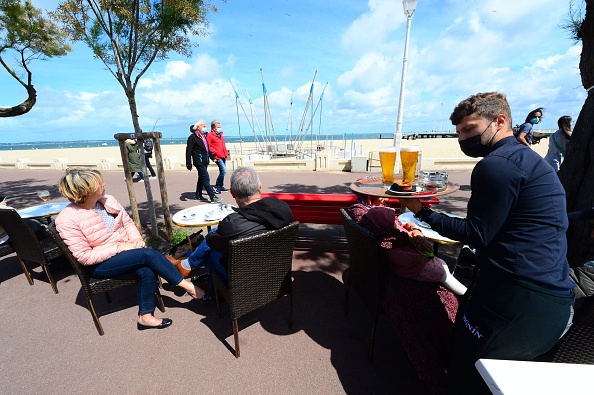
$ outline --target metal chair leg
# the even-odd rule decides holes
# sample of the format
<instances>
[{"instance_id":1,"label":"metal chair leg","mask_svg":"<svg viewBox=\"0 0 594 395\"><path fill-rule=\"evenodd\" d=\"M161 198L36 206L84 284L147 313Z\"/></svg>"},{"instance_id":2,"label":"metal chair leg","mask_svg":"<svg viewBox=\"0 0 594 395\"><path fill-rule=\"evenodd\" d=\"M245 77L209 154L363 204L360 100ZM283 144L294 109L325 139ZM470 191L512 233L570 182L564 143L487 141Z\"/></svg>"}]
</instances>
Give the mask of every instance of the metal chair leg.
<instances>
[{"instance_id":1,"label":"metal chair leg","mask_svg":"<svg viewBox=\"0 0 594 395\"><path fill-rule=\"evenodd\" d=\"M233 319L232 322L234 334L235 348L235 354L236 358L239 358L240 356L240 349L238 331L238 323L237 319Z\"/></svg>"},{"instance_id":2,"label":"metal chair leg","mask_svg":"<svg viewBox=\"0 0 594 395\"><path fill-rule=\"evenodd\" d=\"M292 292L287 295L288 297L288 301L289 307L288 305L289 323L289 328L291 328L293 323L293 297Z\"/></svg>"},{"instance_id":3,"label":"metal chair leg","mask_svg":"<svg viewBox=\"0 0 594 395\"><path fill-rule=\"evenodd\" d=\"M23 260L19 258L20 263L22 267L22 269L30 285L33 285L34 283L34 282Z\"/></svg>"},{"instance_id":4,"label":"metal chair leg","mask_svg":"<svg viewBox=\"0 0 594 395\"><path fill-rule=\"evenodd\" d=\"M158 307L160 311L164 313L166 311L165 307L164 302L160 293L158 287L155 295L157 303L157 307Z\"/></svg>"},{"instance_id":5,"label":"metal chair leg","mask_svg":"<svg viewBox=\"0 0 594 395\"><path fill-rule=\"evenodd\" d=\"M57 285L55 283L47 265L42 265L43 269L44 270L52 288L57 295L58 293Z\"/></svg>"},{"instance_id":6,"label":"metal chair leg","mask_svg":"<svg viewBox=\"0 0 594 395\"><path fill-rule=\"evenodd\" d=\"M345 306L345 315L349 314L348 313L349 301L350 285L350 281L348 280L347 280L345 291L345 302L344 300Z\"/></svg>"},{"instance_id":7,"label":"metal chair leg","mask_svg":"<svg viewBox=\"0 0 594 395\"><path fill-rule=\"evenodd\" d=\"M213 281L214 285L214 293L217 311L219 319L222 317L221 310L219 294L216 281ZM214 276L217 274L213 273L213 277Z\"/></svg>"},{"instance_id":8,"label":"metal chair leg","mask_svg":"<svg viewBox=\"0 0 594 395\"><path fill-rule=\"evenodd\" d=\"M102 336L104 335L104 331L100 322L99 319L98 315L96 313L92 300L88 299L90 300L87 300L91 313L96 325L100 335Z\"/></svg>"},{"instance_id":9,"label":"metal chair leg","mask_svg":"<svg viewBox=\"0 0 594 395\"><path fill-rule=\"evenodd\" d=\"M379 313L377 310L374 315L373 321L372 323L370 340L369 347L368 355L368 359L370 363L373 361L374 343L377 324Z\"/></svg>"}]
</instances>

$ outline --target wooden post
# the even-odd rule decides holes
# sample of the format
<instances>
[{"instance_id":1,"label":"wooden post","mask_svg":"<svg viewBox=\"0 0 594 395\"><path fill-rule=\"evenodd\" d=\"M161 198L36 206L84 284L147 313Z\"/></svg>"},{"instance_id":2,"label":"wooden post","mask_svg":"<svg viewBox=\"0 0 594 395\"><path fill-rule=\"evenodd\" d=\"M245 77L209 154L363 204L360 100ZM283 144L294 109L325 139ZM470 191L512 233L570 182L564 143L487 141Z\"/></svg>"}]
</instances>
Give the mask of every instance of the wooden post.
<instances>
[{"instance_id":1,"label":"wooden post","mask_svg":"<svg viewBox=\"0 0 594 395\"><path fill-rule=\"evenodd\" d=\"M132 183L132 178L130 172L130 166L126 149L125 144L125 139L130 138L130 134L118 134L114 136L118 141L123 164L126 181L132 212L134 222L139 231L142 233L142 229L140 221L136 198L134 189ZM118 138L119 135L123 135L128 136L122 139Z\"/></svg>"},{"instance_id":2,"label":"wooden post","mask_svg":"<svg viewBox=\"0 0 594 395\"><path fill-rule=\"evenodd\" d=\"M166 182L164 174L164 170L160 143L160 139L162 135L160 132L152 132L154 143L154 150L157 168L157 174L159 182L160 188L163 212L166 229L167 237L170 242L173 236L172 225L172 218L168 202L168 198L167 191Z\"/></svg>"}]
</instances>

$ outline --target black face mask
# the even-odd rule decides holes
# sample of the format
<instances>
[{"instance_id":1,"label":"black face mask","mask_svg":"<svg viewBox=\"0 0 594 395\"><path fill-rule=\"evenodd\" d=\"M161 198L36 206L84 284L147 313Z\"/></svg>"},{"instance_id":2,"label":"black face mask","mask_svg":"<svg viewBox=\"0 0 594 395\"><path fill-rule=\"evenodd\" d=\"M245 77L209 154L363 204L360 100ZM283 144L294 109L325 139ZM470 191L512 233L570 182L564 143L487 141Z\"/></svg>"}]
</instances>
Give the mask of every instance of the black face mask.
<instances>
[{"instance_id":1,"label":"black face mask","mask_svg":"<svg viewBox=\"0 0 594 395\"><path fill-rule=\"evenodd\" d=\"M483 145L481 142L481 135L477 135L461 141L460 140L459 144L462 151L465 155L472 157L484 157L488 155L492 150L491 145Z\"/></svg>"}]
</instances>

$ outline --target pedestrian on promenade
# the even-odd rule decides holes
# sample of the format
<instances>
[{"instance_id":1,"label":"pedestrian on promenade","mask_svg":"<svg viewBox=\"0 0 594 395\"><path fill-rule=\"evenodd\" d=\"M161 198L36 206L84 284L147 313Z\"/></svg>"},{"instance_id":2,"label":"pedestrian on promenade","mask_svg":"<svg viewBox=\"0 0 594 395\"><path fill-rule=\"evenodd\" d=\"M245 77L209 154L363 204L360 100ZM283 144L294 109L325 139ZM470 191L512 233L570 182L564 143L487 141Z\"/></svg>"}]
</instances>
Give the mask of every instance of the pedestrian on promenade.
<instances>
[{"instance_id":1,"label":"pedestrian on promenade","mask_svg":"<svg viewBox=\"0 0 594 395\"><path fill-rule=\"evenodd\" d=\"M453 218L424 206L418 199L403 199L403 204L440 234L475 248L479 271L475 284L466 294L467 298L458 311L455 324L446 390L450 394L484 394L491 393L473 364L480 358L519 360L532 360L552 348L571 323L575 295L573 291L575 284L569 279L566 232L568 223L564 190L556 174L539 154L517 142L510 126L511 112L505 95L495 92L474 94L458 104L449 118L455 126L461 150L470 157L484 157L474 167L471 178L471 195L467 205L467 218Z\"/></svg>"},{"instance_id":2,"label":"pedestrian on promenade","mask_svg":"<svg viewBox=\"0 0 594 395\"><path fill-rule=\"evenodd\" d=\"M228 157L228 152L219 120L213 120L211 123L211 130L207 135L208 145L214 161L217 165L219 169L219 173L214 188L215 193L221 194L219 193L229 190L224 187L224 180L226 173L226 160Z\"/></svg>"},{"instance_id":3,"label":"pedestrian on promenade","mask_svg":"<svg viewBox=\"0 0 594 395\"><path fill-rule=\"evenodd\" d=\"M144 140L143 144L145 160L146 165L147 169L150 173L149 179L156 179L156 174L150 162L151 157L152 159L152 155L154 144L153 140L152 138L148 138Z\"/></svg>"},{"instance_id":4,"label":"pedestrian on promenade","mask_svg":"<svg viewBox=\"0 0 594 395\"><path fill-rule=\"evenodd\" d=\"M539 108L532 110L527 116L524 123L520 125L518 133L516 137L519 142L524 145L530 147L533 143L538 143L540 140L534 140L533 131L533 126L537 124L541 121L543 114L544 108L540 107Z\"/></svg>"},{"instance_id":5,"label":"pedestrian on promenade","mask_svg":"<svg viewBox=\"0 0 594 395\"><path fill-rule=\"evenodd\" d=\"M192 169L192 163L198 172L198 177L195 194L195 200L203 202L220 203L222 199L216 196L215 192L210 183L210 177L207 169L211 156L208 143L206 138L207 128L204 120L199 120L195 124L190 126L190 135L187 140L186 151L186 167L190 172ZM209 199L205 198L202 194L202 189L206 189Z\"/></svg>"},{"instance_id":6,"label":"pedestrian on promenade","mask_svg":"<svg viewBox=\"0 0 594 395\"><path fill-rule=\"evenodd\" d=\"M549 137L549 145L547 153L544 160L551 165L556 172L558 172L561 164L564 159L572 132L571 127L572 118L569 116L563 116L558 119L558 125L559 129Z\"/></svg>"},{"instance_id":7,"label":"pedestrian on promenade","mask_svg":"<svg viewBox=\"0 0 594 395\"><path fill-rule=\"evenodd\" d=\"M166 328L173 323L169 318L158 319L153 315L155 308L155 295L158 285L158 277L162 277L170 284L179 286L195 299L204 297L204 291L182 277L171 263L158 251L145 247L145 242L132 220L118 201L112 195L105 195L105 184L102 174L97 170L68 169L58 184L61 194L71 202L55 219L56 229L72 254L85 268L93 278L110 278L126 274L135 274L139 279L137 291L139 308L137 330Z\"/></svg>"},{"instance_id":8,"label":"pedestrian on promenade","mask_svg":"<svg viewBox=\"0 0 594 395\"><path fill-rule=\"evenodd\" d=\"M141 167L139 150L137 144L137 140L132 138L126 140L125 145L128 157L129 165L130 165L131 177L133 178L135 173L138 172L139 176L138 182L144 182L144 175L142 171L142 167Z\"/></svg>"}]
</instances>

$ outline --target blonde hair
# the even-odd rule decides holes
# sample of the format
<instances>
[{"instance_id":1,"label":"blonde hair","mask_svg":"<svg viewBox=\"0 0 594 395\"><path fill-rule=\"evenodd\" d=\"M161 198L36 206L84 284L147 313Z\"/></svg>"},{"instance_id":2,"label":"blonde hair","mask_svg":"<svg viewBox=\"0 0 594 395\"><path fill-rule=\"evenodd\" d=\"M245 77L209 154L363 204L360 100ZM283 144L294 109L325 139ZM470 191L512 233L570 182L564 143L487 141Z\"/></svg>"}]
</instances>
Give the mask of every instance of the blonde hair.
<instances>
[{"instance_id":1,"label":"blonde hair","mask_svg":"<svg viewBox=\"0 0 594 395\"><path fill-rule=\"evenodd\" d=\"M87 195L96 191L100 188L103 181L103 177L100 171L96 170L73 168L66 169L66 173L60 180L58 184L60 193L71 202L75 204L85 203Z\"/></svg>"},{"instance_id":2,"label":"blonde hair","mask_svg":"<svg viewBox=\"0 0 594 395\"><path fill-rule=\"evenodd\" d=\"M211 123L211 131L214 128L216 124L220 124L220 122L219 121L215 119L215 121L214 119Z\"/></svg>"}]
</instances>

